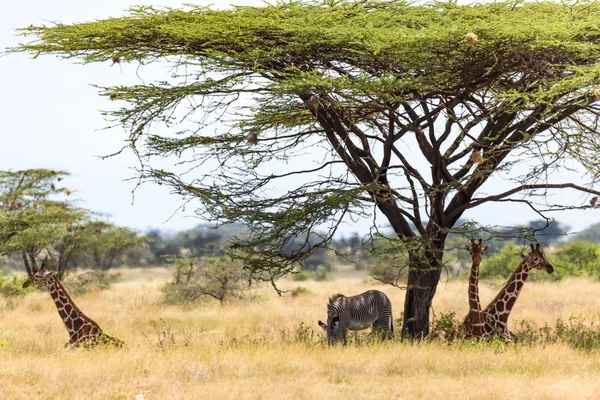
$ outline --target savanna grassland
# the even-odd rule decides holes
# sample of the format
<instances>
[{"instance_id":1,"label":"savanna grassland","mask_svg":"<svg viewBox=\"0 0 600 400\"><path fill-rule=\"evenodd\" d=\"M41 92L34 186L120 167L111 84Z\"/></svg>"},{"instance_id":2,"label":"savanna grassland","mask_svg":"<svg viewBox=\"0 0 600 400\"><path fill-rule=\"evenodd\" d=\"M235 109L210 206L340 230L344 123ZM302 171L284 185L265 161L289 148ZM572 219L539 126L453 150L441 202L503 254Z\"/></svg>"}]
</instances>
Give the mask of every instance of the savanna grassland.
<instances>
[{"instance_id":1,"label":"savanna grassland","mask_svg":"<svg viewBox=\"0 0 600 400\"><path fill-rule=\"evenodd\" d=\"M368 343L367 336L352 337L348 347L326 348L317 320L326 318L326 298L333 293L355 294L374 287L385 291L393 302L395 319L400 317L405 292L370 282L356 273L347 273L330 282L282 282L281 286L290 289L302 286L309 290L293 297L289 293L280 298L267 286L257 289L252 300L221 305L217 302L207 302L191 308L164 305L157 285L170 277L164 269L124 270L121 281L109 290L73 296L77 305L109 333L127 341L125 349L65 350L64 345L68 337L49 294L41 292L14 300L0 299L0 399L320 399L339 398L366 399L497 399L512 398L545 399L600 399L600 355L596 349L579 349L564 341L525 343L515 345L425 342L414 344L407 342ZM576 315L591 321L597 318L600 307L600 282L578 278L558 283L528 282L511 316L513 332L517 327L516 321L527 319L539 326ZM439 286L434 305L435 312L456 311L461 317L467 310L467 282L448 282ZM487 304L501 285L483 282L481 299Z\"/></svg>"}]
</instances>

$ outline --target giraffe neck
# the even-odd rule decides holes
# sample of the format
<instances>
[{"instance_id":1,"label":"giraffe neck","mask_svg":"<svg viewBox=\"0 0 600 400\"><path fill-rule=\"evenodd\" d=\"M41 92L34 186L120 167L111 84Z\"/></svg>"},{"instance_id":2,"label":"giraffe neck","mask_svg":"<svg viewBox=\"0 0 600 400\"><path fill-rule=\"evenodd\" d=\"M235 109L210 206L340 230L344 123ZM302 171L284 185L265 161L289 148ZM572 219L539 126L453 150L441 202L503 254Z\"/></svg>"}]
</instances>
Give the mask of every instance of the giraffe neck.
<instances>
[{"instance_id":1,"label":"giraffe neck","mask_svg":"<svg viewBox=\"0 0 600 400\"><path fill-rule=\"evenodd\" d=\"M469 280L469 291L468 295L469 301L469 306L471 311L481 311L481 307L480 302L478 288L478 281L479 269L480 261L474 260L472 264L471 272Z\"/></svg>"},{"instance_id":2,"label":"giraffe neck","mask_svg":"<svg viewBox=\"0 0 600 400\"><path fill-rule=\"evenodd\" d=\"M505 324L521 290L528 278L531 267L527 261L528 260L523 260L495 298L488 306L485 311L495 316L497 321L503 322Z\"/></svg>"},{"instance_id":3,"label":"giraffe neck","mask_svg":"<svg viewBox=\"0 0 600 400\"><path fill-rule=\"evenodd\" d=\"M79 310L62 285L56 278L51 277L48 287L50 291L50 294L57 308L57 310L70 336L73 336L89 319Z\"/></svg>"}]
</instances>

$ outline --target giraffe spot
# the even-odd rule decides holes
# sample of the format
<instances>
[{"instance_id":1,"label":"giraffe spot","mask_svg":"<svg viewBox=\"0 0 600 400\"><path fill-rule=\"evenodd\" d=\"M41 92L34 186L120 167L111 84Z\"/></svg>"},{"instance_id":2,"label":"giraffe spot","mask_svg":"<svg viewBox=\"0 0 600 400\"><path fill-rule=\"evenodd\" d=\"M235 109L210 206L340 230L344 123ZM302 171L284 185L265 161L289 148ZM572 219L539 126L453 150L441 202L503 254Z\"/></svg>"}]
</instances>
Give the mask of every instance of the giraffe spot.
<instances>
[{"instance_id":1,"label":"giraffe spot","mask_svg":"<svg viewBox=\"0 0 600 400\"><path fill-rule=\"evenodd\" d=\"M501 313L504 312L505 308L505 304L504 301L499 301L497 304L497 311Z\"/></svg>"},{"instance_id":2,"label":"giraffe spot","mask_svg":"<svg viewBox=\"0 0 600 400\"><path fill-rule=\"evenodd\" d=\"M516 297L511 297L508 301L508 308L512 308L516 301L517 297L515 296Z\"/></svg>"}]
</instances>

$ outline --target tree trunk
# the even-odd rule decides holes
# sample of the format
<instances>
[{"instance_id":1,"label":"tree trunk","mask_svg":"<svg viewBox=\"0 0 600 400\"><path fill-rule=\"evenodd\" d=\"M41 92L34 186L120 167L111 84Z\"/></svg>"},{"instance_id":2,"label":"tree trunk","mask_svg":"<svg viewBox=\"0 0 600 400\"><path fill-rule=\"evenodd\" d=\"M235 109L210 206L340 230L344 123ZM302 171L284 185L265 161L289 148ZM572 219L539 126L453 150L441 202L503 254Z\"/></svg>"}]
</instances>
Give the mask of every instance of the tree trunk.
<instances>
[{"instance_id":1,"label":"tree trunk","mask_svg":"<svg viewBox=\"0 0 600 400\"><path fill-rule=\"evenodd\" d=\"M33 273L37 272L38 268L37 266L36 255L34 250L29 250L28 252L31 270L33 271Z\"/></svg>"},{"instance_id":2,"label":"tree trunk","mask_svg":"<svg viewBox=\"0 0 600 400\"><path fill-rule=\"evenodd\" d=\"M93 254L94 266L96 270L102 270L102 261L99 253L97 249L98 248L94 248Z\"/></svg>"},{"instance_id":3,"label":"tree trunk","mask_svg":"<svg viewBox=\"0 0 600 400\"><path fill-rule=\"evenodd\" d=\"M33 274L33 272L29 263L29 261L27 255L25 251L22 252L22 257L28 277L31 277Z\"/></svg>"},{"instance_id":4,"label":"tree trunk","mask_svg":"<svg viewBox=\"0 0 600 400\"><path fill-rule=\"evenodd\" d=\"M402 336L417 339L421 339L429 334L429 317L431 304L441 275L443 252L445 239L445 235L426 244L427 247L421 252L418 251L409 253L409 269L406 295L405 300L403 321Z\"/></svg>"}]
</instances>

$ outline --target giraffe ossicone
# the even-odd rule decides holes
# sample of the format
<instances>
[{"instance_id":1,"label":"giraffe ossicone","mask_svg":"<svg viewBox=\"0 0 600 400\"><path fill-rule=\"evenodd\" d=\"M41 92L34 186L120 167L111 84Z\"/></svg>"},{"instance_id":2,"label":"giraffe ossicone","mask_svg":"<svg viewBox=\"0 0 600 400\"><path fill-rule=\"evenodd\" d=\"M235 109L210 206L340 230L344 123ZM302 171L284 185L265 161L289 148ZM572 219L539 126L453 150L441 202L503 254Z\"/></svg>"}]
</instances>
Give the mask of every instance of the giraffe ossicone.
<instances>
[{"instance_id":1,"label":"giraffe ossicone","mask_svg":"<svg viewBox=\"0 0 600 400\"><path fill-rule=\"evenodd\" d=\"M97 323L83 313L75 304L65 289L55 276L53 272L46 269L44 263L28 280L23 283L23 287L34 286L44 286L48 288L56 306L59 314L69 335L69 340L64 347L94 347L98 345L111 345L117 347L122 347L125 343L119 339L110 336L103 332Z\"/></svg>"}]
</instances>

